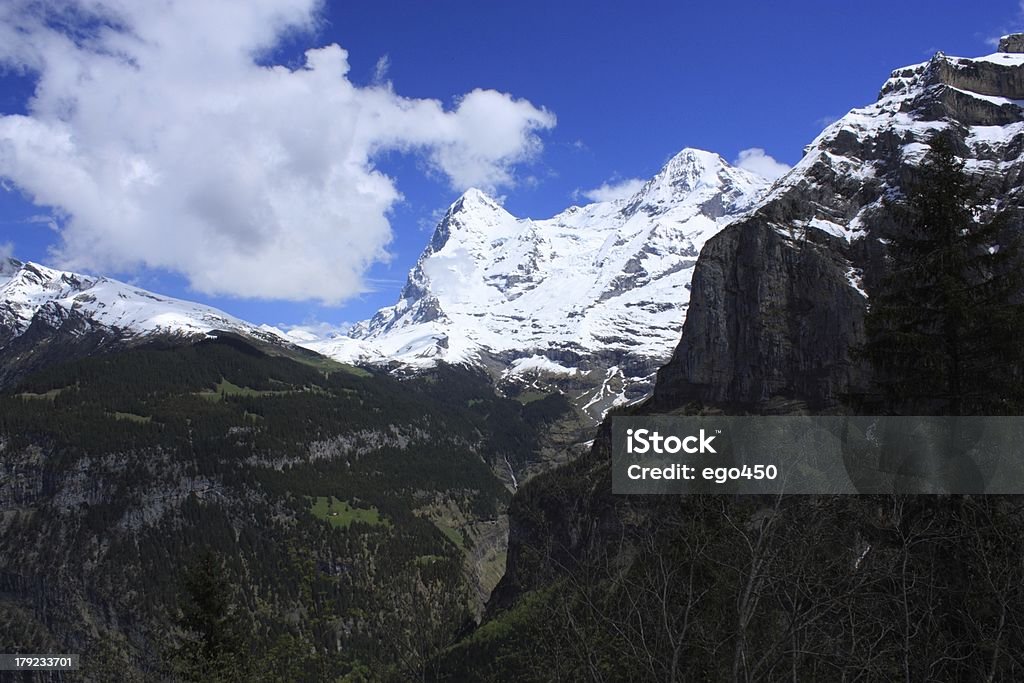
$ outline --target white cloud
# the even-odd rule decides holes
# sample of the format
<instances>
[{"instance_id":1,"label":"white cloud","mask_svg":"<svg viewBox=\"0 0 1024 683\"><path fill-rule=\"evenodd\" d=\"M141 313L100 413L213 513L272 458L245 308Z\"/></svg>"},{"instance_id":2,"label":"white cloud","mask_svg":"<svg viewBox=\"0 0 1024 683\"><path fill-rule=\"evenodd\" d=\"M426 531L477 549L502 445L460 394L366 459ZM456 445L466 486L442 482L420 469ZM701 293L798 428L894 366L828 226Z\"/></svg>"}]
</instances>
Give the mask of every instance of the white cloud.
<instances>
[{"instance_id":1,"label":"white cloud","mask_svg":"<svg viewBox=\"0 0 1024 683\"><path fill-rule=\"evenodd\" d=\"M373 83L379 85L383 84L387 82L387 77L390 67L390 56L386 54L380 57L376 63L373 76Z\"/></svg>"},{"instance_id":2,"label":"white cloud","mask_svg":"<svg viewBox=\"0 0 1024 683\"><path fill-rule=\"evenodd\" d=\"M56 217L52 214L35 214L25 219L25 223L41 225L56 233L60 234L60 225Z\"/></svg>"},{"instance_id":3,"label":"white cloud","mask_svg":"<svg viewBox=\"0 0 1024 683\"><path fill-rule=\"evenodd\" d=\"M13 258L14 248L13 242L0 242L0 262L1 262L9 258Z\"/></svg>"},{"instance_id":4,"label":"white cloud","mask_svg":"<svg viewBox=\"0 0 1024 683\"><path fill-rule=\"evenodd\" d=\"M577 193L593 202L606 202L630 197L642 188L646 181L636 178L631 178L611 183L604 183L597 188Z\"/></svg>"},{"instance_id":5,"label":"white cloud","mask_svg":"<svg viewBox=\"0 0 1024 683\"><path fill-rule=\"evenodd\" d=\"M780 177L790 170L790 166L776 160L766 153L763 148L747 148L739 152L737 159L732 162L734 166L752 172L770 180L774 180Z\"/></svg>"},{"instance_id":6,"label":"white cloud","mask_svg":"<svg viewBox=\"0 0 1024 683\"><path fill-rule=\"evenodd\" d=\"M129 271L145 265L185 274L194 288L207 293L295 300L313 298L334 304L365 290L364 273L373 262L385 260L392 235L387 213L401 196L395 180L374 168L377 155L394 150L418 154L457 191L476 185L489 191L515 184L514 168L542 151L538 132L556 125L553 113L494 90L473 90L447 109L438 100L401 97L385 82L361 87L349 81L347 52L335 44L309 50L303 67L261 66L282 35L311 29L317 20L316 0L270 0L139 2L132 0L80 0L76 3L11 0L0 6L0 64L36 72L40 79L27 116L0 116L0 176L11 180L38 204L61 213L61 242L53 254L62 267L101 271ZM381 61L376 75L386 76L386 61Z\"/></svg>"}]
</instances>

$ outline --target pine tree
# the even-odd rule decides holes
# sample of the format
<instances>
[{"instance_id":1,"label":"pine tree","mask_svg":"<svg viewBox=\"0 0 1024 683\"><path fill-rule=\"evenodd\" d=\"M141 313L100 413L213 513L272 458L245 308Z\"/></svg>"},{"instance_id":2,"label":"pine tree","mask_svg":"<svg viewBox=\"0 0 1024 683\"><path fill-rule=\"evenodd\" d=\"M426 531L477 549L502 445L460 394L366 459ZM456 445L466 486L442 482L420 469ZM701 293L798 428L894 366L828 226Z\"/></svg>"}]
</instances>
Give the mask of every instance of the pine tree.
<instances>
[{"instance_id":1,"label":"pine tree","mask_svg":"<svg viewBox=\"0 0 1024 683\"><path fill-rule=\"evenodd\" d=\"M995 204L965 172L965 163L956 156L953 140L941 133L935 137L904 202L891 207L897 220L887 239L887 272L876 291L871 292L865 321L867 341L862 350L874 371L885 411L897 414L970 415L1018 413L1024 403L1021 374L1024 363L1024 308L1021 304L1022 270L1016 238L1010 237L1005 213L989 218Z\"/></svg>"},{"instance_id":2,"label":"pine tree","mask_svg":"<svg viewBox=\"0 0 1024 683\"><path fill-rule=\"evenodd\" d=\"M173 667L176 674L185 680L220 682L250 680L249 655L246 645L245 630L232 597L234 592L226 573L223 560L210 551L206 551L185 571L183 585L186 594L179 625L185 630L187 637L175 654Z\"/></svg>"}]
</instances>

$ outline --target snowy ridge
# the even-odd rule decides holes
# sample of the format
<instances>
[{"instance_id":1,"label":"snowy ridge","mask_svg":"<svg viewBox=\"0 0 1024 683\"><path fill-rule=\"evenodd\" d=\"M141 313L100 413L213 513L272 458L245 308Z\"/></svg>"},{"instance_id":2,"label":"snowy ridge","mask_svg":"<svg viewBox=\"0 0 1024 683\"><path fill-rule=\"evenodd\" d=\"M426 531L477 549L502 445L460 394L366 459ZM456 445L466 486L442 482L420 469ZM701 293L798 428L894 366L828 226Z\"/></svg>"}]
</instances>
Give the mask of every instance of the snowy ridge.
<instances>
[{"instance_id":1,"label":"snowy ridge","mask_svg":"<svg viewBox=\"0 0 1024 683\"><path fill-rule=\"evenodd\" d=\"M980 91L989 87L978 74L979 66L991 73L999 73L1006 82L1023 82L1024 54L997 53L977 58L952 57L939 52L930 61L895 69L883 86L876 102L853 110L827 127L805 150L805 156L762 198L762 207L778 202L791 194L814 198L818 189L831 183L873 186L884 194L887 157L885 146L895 144L900 149L902 158L912 164L919 163L927 151L926 141L936 132L954 126L963 130L968 153L965 157L968 170L983 173L999 172L1018 163L1015 159L1007 159L1006 151L1012 144L1019 144L1024 127L1024 93L1011 98ZM818 206L815 215L789 221L797 227L815 228L849 241L864 234L872 213L878 209L877 202L863 205L838 206ZM974 117L1000 119L995 126ZM958 109L968 110L962 116Z\"/></svg>"},{"instance_id":2,"label":"snowy ridge","mask_svg":"<svg viewBox=\"0 0 1024 683\"><path fill-rule=\"evenodd\" d=\"M688 286L697 256L705 241L754 203L769 183L765 179L730 165L716 154L687 148L673 158L631 198L571 208L547 220L519 219L478 189L470 189L451 206L411 273L398 302L353 328L348 337L303 344L322 353L347 362L394 362L413 367L428 367L439 361L484 364L486 358L503 357L505 378L532 373L571 376L594 355L628 355L658 363L667 359L678 340L688 300Z\"/></svg>"},{"instance_id":3,"label":"snowy ridge","mask_svg":"<svg viewBox=\"0 0 1024 683\"><path fill-rule=\"evenodd\" d=\"M23 334L38 316L54 316L58 309L80 314L127 337L141 337L155 334L198 335L217 330L230 330L263 339L277 339L270 334L251 324L211 307L155 294L119 281L101 277L91 277L50 268L31 262L23 263L14 259L3 259L0 263L0 326L9 340Z\"/></svg>"}]
</instances>

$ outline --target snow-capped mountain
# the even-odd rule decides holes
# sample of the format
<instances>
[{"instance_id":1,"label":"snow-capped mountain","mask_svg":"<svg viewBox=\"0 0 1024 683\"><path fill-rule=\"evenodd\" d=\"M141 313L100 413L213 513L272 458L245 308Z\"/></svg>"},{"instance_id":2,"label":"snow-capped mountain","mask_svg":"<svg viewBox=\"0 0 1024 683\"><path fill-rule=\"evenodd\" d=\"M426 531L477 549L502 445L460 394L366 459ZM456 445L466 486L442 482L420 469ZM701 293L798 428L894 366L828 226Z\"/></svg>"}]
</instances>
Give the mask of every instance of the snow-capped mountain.
<instances>
[{"instance_id":1,"label":"snow-capped mountain","mask_svg":"<svg viewBox=\"0 0 1024 683\"><path fill-rule=\"evenodd\" d=\"M180 335L196 335L218 330L234 331L266 340L279 339L258 327L211 307L155 294L123 282L103 277L93 277L54 269L31 262L21 262L14 259L1 259L0 267L0 345L6 345L27 333L35 323L57 328L73 317L96 327L104 328L124 338L138 338L157 334Z\"/></svg>"},{"instance_id":2,"label":"snow-capped mountain","mask_svg":"<svg viewBox=\"0 0 1024 683\"><path fill-rule=\"evenodd\" d=\"M1010 44L995 54L973 59L936 55L931 61L895 70L874 104L853 110L823 131L807 148L804 158L776 184L730 165L716 154L686 148L630 198L572 208L545 220L518 219L481 191L469 190L450 207L411 272L397 302L351 330L349 335L323 339L287 335L290 341L340 360L421 368L442 361L480 365L509 387L563 387L595 418L615 404L643 397L650 390L654 372L674 353L687 314L693 321L671 367L687 371L688 382L722 389L708 400L754 401L777 392L797 376L822 385L813 391L826 397L854 381L850 364L830 351L846 349L857 328L855 309L863 306L863 279L879 253L871 229L884 218L883 200L899 190L934 131L951 130L961 142L966 165L1011 208L1024 205L1024 107L1024 54ZM282 341L280 330L252 325L213 308L158 295L112 279L91 277L0 258L0 351L5 359L38 356L49 342L53 356L92 353L111 340L138 340L153 335L198 335L227 329L271 341ZM833 311L851 309L842 323L802 320L778 322L779 311L810 309L813 298L833 300ZM744 349L744 340L729 341L731 319L764 319L759 340L776 339L761 350ZM701 359L722 356L723 343L733 356L727 369ZM738 301L787 288L785 301L776 294L748 305ZM823 275L835 267L843 275L834 292ZM694 266L706 243L704 276L694 279ZM719 378L742 370L744 374L723 390ZM725 274L743 272L744 283L725 282ZM811 356L793 356L797 341ZM792 259L772 249L798 249ZM60 344L45 341L59 334Z\"/></svg>"},{"instance_id":3,"label":"snow-capped mountain","mask_svg":"<svg viewBox=\"0 0 1024 683\"><path fill-rule=\"evenodd\" d=\"M763 197L760 209L792 207L796 200L818 215L800 215L800 226L816 228L848 240L864 234L887 189L899 185L892 173L900 162L916 166L927 150L926 141L937 131L949 130L963 138L962 157L967 161L966 171L988 176L988 182L998 182L1017 160L1011 145L1019 144L1024 128L1024 54L1002 52L975 58L952 57L939 52L929 61L897 69L884 84L875 103L851 111L828 127L808 146L801 161ZM1020 183L1011 183L1005 189L1019 195ZM830 196L822 191L834 189L840 190Z\"/></svg>"},{"instance_id":4,"label":"snow-capped mountain","mask_svg":"<svg viewBox=\"0 0 1024 683\"><path fill-rule=\"evenodd\" d=\"M546 221L516 218L480 190L470 189L450 207L412 271L397 303L353 328L347 337L303 344L342 361L397 362L405 366L422 367L442 361L483 365L507 378L536 374L569 378L590 374L601 380L592 405L625 400L624 388L648 377L676 346L685 313L692 270L704 242L755 202L768 184L764 178L731 166L717 154L687 148L673 158L631 198L572 207Z\"/></svg>"},{"instance_id":5,"label":"snow-capped mountain","mask_svg":"<svg viewBox=\"0 0 1024 683\"><path fill-rule=\"evenodd\" d=\"M126 283L104 277L95 277L51 268L34 263L0 257L0 386L11 384L27 374L52 364L140 344L157 337L180 338L202 337L214 332L231 332L283 347L292 345L270 329L254 325L211 307L156 294Z\"/></svg>"}]
</instances>

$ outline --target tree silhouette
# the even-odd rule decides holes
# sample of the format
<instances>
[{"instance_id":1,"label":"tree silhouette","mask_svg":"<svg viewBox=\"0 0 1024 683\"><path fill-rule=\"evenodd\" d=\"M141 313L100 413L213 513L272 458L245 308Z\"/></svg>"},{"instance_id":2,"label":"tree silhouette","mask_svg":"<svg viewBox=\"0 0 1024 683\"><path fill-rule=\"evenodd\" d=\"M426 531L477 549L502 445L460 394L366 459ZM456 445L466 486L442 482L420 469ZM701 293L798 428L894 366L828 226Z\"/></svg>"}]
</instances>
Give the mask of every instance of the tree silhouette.
<instances>
[{"instance_id":1,"label":"tree silhouette","mask_svg":"<svg viewBox=\"0 0 1024 683\"><path fill-rule=\"evenodd\" d=\"M991 215L996 205L965 172L965 163L957 157L954 143L948 135L936 134L903 203L891 206L897 220L891 232L881 235L887 242L887 272L871 295L865 321L867 341L862 351L873 367L885 411L897 414L971 415L1017 413L1022 405L1021 369L1024 359L1024 311L1020 303L1022 273L1016 237L1010 237L1006 213Z\"/></svg>"}]
</instances>

